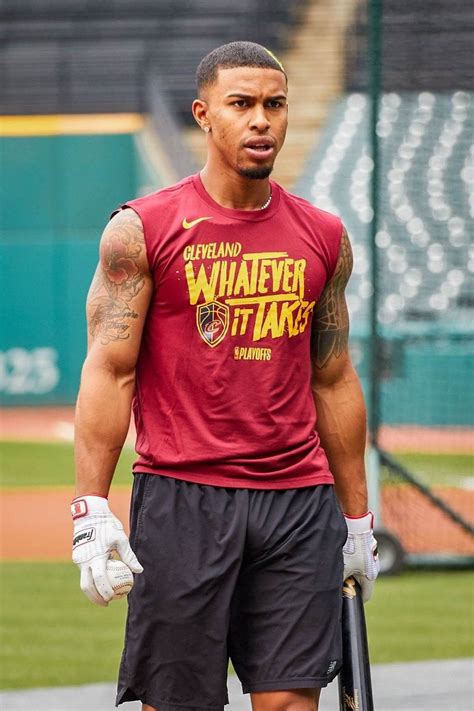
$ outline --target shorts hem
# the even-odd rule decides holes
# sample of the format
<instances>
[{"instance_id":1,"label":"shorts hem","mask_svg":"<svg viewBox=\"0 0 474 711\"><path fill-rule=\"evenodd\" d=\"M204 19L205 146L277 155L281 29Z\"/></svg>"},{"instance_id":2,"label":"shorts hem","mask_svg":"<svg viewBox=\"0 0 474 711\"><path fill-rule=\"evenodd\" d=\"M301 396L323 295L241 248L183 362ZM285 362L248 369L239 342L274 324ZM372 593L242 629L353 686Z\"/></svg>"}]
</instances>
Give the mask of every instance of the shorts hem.
<instances>
[{"instance_id":1,"label":"shorts hem","mask_svg":"<svg viewBox=\"0 0 474 711\"><path fill-rule=\"evenodd\" d=\"M193 705L190 707L189 703L170 703L165 701L161 701L157 698L152 698L147 694L134 691L129 685L117 695L114 708L118 708L120 704L139 700L142 704L146 704L159 709L159 711L223 711L225 705L229 703L227 699L223 703L218 705Z\"/></svg>"},{"instance_id":2,"label":"shorts hem","mask_svg":"<svg viewBox=\"0 0 474 711\"><path fill-rule=\"evenodd\" d=\"M316 677L298 678L282 679L242 684L242 689L244 694L262 691L273 691L288 690L308 688L324 688L336 677L334 676L330 678L326 677L322 678Z\"/></svg>"}]
</instances>

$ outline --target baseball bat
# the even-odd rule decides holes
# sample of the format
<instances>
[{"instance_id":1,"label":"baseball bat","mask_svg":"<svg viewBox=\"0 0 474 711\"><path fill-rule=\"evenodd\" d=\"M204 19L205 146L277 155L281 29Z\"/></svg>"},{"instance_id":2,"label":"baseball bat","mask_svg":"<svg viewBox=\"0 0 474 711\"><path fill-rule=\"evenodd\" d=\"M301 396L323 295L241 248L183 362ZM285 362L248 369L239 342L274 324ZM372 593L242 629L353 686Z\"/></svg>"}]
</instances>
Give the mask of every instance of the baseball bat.
<instances>
[{"instance_id":1,"label":"baseball bat","mask_svg":"<svg viewBox=\"0 0 474 711\"><path fill-rule=\"evenodd\" d=\"M339 711L374 711L369 656L365 618L361 590L360 586L354 578L350 577L344 581L343 590L342 627L343 661L342 667L339 677Z\"/></svg>"}]
</instances>

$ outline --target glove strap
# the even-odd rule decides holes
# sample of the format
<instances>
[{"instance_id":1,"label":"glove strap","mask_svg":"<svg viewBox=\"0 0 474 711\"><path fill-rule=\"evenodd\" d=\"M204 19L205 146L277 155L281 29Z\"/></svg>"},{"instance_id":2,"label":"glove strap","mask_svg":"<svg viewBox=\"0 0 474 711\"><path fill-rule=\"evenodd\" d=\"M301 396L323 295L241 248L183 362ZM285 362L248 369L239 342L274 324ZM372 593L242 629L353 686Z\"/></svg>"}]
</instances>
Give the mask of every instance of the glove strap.
<instances>
[{"instance_id":1,"label":"glove strap","mask_svg":"<svg viewBox=\"0 0 474 711\"><path fill-rule=\"evenodd\" d=\"M76 497L71 504L71 514L74 521L83 517L90 513L105 512L109 512L109 507L107 498L98 496L84 496L80 497Z\"/></svg>"},{"instance_id":2,"label":"glove strap","mask_svg":"<svg viewBox=\"0 0 474 711\"><path fill-rule=\"evenodd\" d=\"M364 533L373 529L374 517L372 511L368 511L367 513L362 516L355 517L344 514L348 528L349 533Z\"/></svg>"}]
</instances>

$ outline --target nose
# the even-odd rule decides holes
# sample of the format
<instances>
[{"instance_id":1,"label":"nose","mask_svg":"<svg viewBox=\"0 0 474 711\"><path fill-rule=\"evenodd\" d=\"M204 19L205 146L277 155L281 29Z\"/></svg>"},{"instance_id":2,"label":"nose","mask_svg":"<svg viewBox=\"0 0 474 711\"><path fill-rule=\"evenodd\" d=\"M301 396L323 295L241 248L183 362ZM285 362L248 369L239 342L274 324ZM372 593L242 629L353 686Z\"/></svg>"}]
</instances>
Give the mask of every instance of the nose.
<instances>
[{"instance_id":1,"label":"nose","mask_svg":"<svg viewBox=\"0 0 474 711\"><path fill-rule=\"evenodd\" d=\"M267 117L264 106L256 104L252 113L250 123L250 128L258 130L260 132L266 131L270 127L270 123Z\"/></svg>"}]
</instances>

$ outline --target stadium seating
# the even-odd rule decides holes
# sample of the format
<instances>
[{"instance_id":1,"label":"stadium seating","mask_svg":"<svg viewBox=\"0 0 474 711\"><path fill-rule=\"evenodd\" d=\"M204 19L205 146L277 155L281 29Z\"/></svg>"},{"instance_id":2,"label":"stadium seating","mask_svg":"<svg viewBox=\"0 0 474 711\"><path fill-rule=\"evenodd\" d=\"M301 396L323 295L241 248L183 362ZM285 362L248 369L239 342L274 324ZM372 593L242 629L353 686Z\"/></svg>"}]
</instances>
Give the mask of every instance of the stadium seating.
<instances>
[{"instance_id":1,"label":"stadium seating","mask_svg":"<svg viewBox=\"0 0 474 711\"><path fill-rule=\"evenodd\" d=\"M243 0L237 5L231 0L193 2L189 0L106 0L96 3L85 0L27 0L20 4L11 0L0 0L0 74L3 78L0 87L0 113L73 113L115 111L144 111L146 107L145 80L150 73L157 73L185 121L190 121L189 107L194 94L194 74L197 64L204 55L219 44L238 39L254 40L277 50L287 47L292 29L305 3L301 0L288 3L283 0Z\"/></svg>"},{"instance_id":2,"label":"stadium seating","mask_svg":"<svg viewBox=\"0 0 474 711\"><path fill-rule=\"evenodd\" d=\"M387 92L383 95L378 126L381 158L379 230L376 241L379 248L381 293L379 316L382 324L409 327L409 323L436 323L437 329L443 321L450 331L469 327L473 304L472 277L474 270L474 255L469 236L469 224L474 212L474 154L472 144L474 95L460 91L449 94ZM370 182L373 167L368 144L369 105L365 94L352 93L340 100L334 108L318 146L308 163L305 174L296 191L322 208L341 215L352 237L355 261L354 274L349 286L348 299L350 310L356 322L366 322L369 299L372 292L370 277L369 228L373 215L370 203Z\"/></svg>"},{"instance_id":3,"label":"stadium seating","mask_svg":"<svg viewBox=\"0 0 474 711\"><path fill-rule=\"evenodd\" d=\"M472 38L474 29L474 14L471 0L432 0L428 3L424 0L391 0L384 3L381 19L382 35L382 80L384 89L389 91L428 90L441 92L456 89L473 90ZM368 84L368 62L370 58L367 42L368 29L367 22L367 2L360 2L347 44L346 63L346 87L348 91L366 91Z\"/></svg>"}]
</instances>

